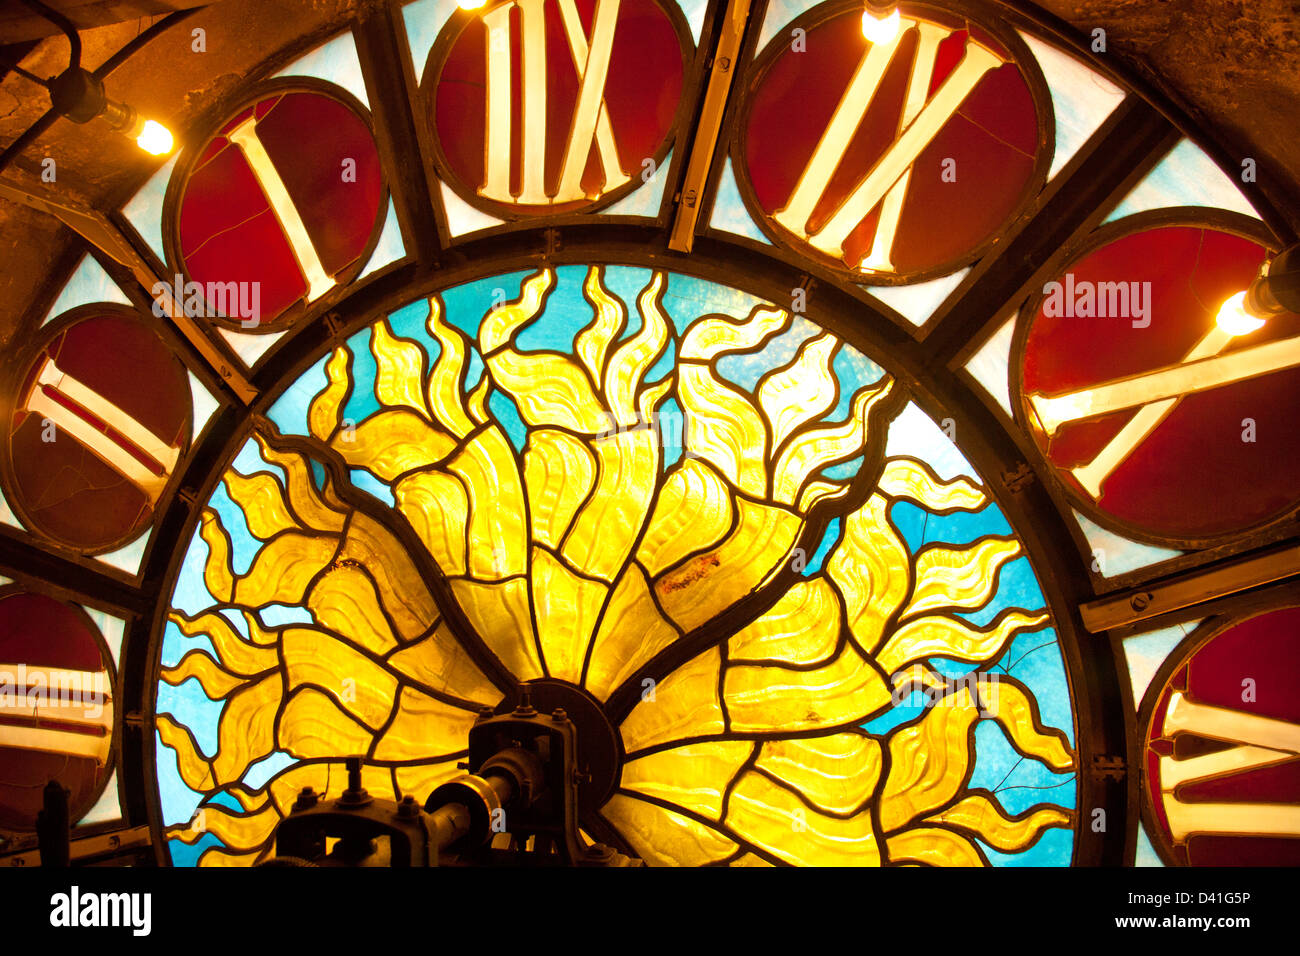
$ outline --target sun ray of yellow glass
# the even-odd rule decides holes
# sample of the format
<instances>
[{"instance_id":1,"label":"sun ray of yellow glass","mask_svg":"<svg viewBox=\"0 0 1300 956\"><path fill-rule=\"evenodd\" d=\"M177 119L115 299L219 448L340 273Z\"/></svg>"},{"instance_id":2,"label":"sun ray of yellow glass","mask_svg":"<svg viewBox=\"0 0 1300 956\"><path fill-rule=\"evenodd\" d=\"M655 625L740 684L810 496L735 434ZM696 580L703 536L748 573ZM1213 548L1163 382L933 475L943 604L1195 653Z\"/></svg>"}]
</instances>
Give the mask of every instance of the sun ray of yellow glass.
<instances>
[{"instance_id":1,"label":"sun ray of yellow glass","mask_svg":"<svg viewBox=\"0 0 1300 956\"><path fill-rule=\"evenodd\" d=\"M1069 827L1072 821L1072 814L1063 808L1054 806L1040 808L1017 818L1009 818L998 804L983 794L973 793L927 819L927 823L941 824L970 832L995 849L1004 852L1019 852L1031 845L1043 831L1051 827Z\"/></svg>"},{"instance_id":2,"label":"sun ray of yellow glass","mask_svg":"<svg viewBox=\"0 0 1300 956\"><path fill-rule=\"evenodd\" d=\"M501 699L501 693L487 678L444 623L432 634L392 654L387 660L388 665L400 674L433 690L474 702L480 705L493 705Z\"/></svg>"},{"instance_id":3,"label":"sun ray of yellow glass","mask_svg":"<svg viewBox=\"0 0 1300 956\"><path fill-rule=\"evenodd\" d=\"M615 794L600 811L623 835L636 855L649 865L670 866L699 866L725 859L736 851L737 847L733 841L697 820L633 797Z\"/></svg>"},{"instance_id":4,"label":"sun ray of yellow glass","mask_svg":"<svg viewBox=\"0 0 1300 956\"><path fill-rule=\"evenodd\" d=\"M379 598L370 578L358 568L341 566L329 570L318 578L307 598L307 605L319 624L336 632L358 646L373 653L385 654L397 646L397 641L381 607Z\"/></svg>"},{"instance_id":5,"label":"sun ray of yellow glass","mask_svg":"<svg viewBox=\"0 0 1300 956\"><path fill-rule=\"evenodd\" d=\"M416 343L394 336L385 318L371 326L370 349L376 363L374 391L377 398L386 406L404 406L427 419L430 415L423 389L425 361L425 351Z\"/></svg>"},{"instance_id":6,"label":"sun ray of yellow glass","mask_svg":"<svg viewBox=\"0 0 1300 956\"><path fill-rule=\"evenodd\" d=\"M879 782L882 767L880 745L876 740L856 733L841 733L818 737L769 740L763 743L756 765L784 782L818 807L830 813L842 815L857 811L866 805Z\"/></svg>"},{"instance_id":7,"label":"sun ray of yellow glass","mask_svg":"<svg viewBox=\"0 0 1300 956\"><path fill-rule=\"evenodd\" d=\"M943 827L921 827L890 836L885 843L892 863L912 862L935 866L981 867L987 865L973 842L960 834Z\"/></svg>"},{"instance_id":8,"label":"sun ray of yellow glass","mask_svg":"<svg viewBox=\"0 0 1300 956\"><path fill-rule=\"evenodd\" d=\"M467 545L466 528L469 512L469 494L463 482L456 476L439 471L430 470L408 475L392 488L396 504L445 575L459 575L467 572L466 551Z\"/></svg>"},{"instance_id":9,"label":"sun ray of yellow glass","mask_svg":"<svg viewBox=\"0 0 1300 956\"><path fill-rule=\"evenodd\" d=\"M994 595L1002 566L1020 554L1019 542L1013 538L1007 539L988 537L962 547L952 548L935 546L926 548L916 555L914 566L916 579L911 598L903 613L904 617L949 606L956 610L973 610L983 607Z\"/></svg>"},{"instance_id":10,"label":"sun ray of yellow glass","mask_svg":"<svg viewBox=\"0 0 1300 956\"><path fill-rule=\"evenodd\" d=\"M449 435L433 427L417 414L405 409L378 412L352 429L340 430L330 444L351 467L365 468L387 483L410 471L440 462L455 449L455 440Z\"/></svg>"},{"instance_id":11,"label":"sun ray of yellow glass","mask_svg":"<svg viewBox=\"0 0 1300 956\"><path fill-rule=\"evenodd\" d=\"M968 686L960 691L938 701L917 723L897 729L888 738L890 765L880 803L881 824L886 832L897 829L921 815L942 806L954 797L964 781L971 758L968 746L968 733L978 717Z\"/></svg>"},{"instance_id":12,"label":"sun ray of yellow glass","mask_svg":"<svg viewBox=\"0 0 1300 956\"><path fill-rule=\"evenodd\" d=\"M773 425L773 449L778 448L799 426L829 410L837 397L836 382L830 364L839 342L834 336L823 334L802 346L795 359L787 366L766 378L761 385L758 394L760 405Z\"/></svg>"},{"instance_id":13,"label":"sun ray of yellow glass","mask_svg":"<svg viewBox=\"0 0 1300 956\"><path fill-rule=\"evenodd\" d=\"M331 636L307 627L288 627L281 633L281 652L284 662L284 681L290 694L300 686L313 685L330 693L337 705L352 718L375 732L386 723L392 711L398 687L396 677L363 654Z\"/></svg>"},{"instance_id":14,"label":"sun ray of yellow glass","mask_svg":"<svg viewBox=\"0 0 1300 956\"><path fill-rule=\"evenodd\" d=\"M639 566L632 564L622 575L602 619L592 649L585 685L588 691L602 701L642 666L675 641L679 635L664 619L653 602L645 574Z\"/></svg>"},{"instance_id":15,"label":"sun ray of yellow glass","mask_svg":"<svg viewBox=\"0 0 1300 956\"><path fill-rule=\"evenodd\" d=\"M409 642L425 632L439 620L438 610L422 576L405 549L387 528L364 513L357 512L352 515L347 537L339 554L339 563L355 562L365 568L375 580L382 605L397 629L399 639Z\"/></svg>"},{"instance_id":16,"label":"sun ray of yellow glass","mask_svg":"<svg viewBox=\"0 0 1300 956\"><path fill-rule=\"evenodd\" d=\"M289 698L280 720L276 742L281 750L301 759L368 755L373 740L372 731L344 712L334 700L324 693L311 687L303 687ZM248 763L239 768L241 776Z\"/></svg>"},{"instance_id":17,"label":"sun ray of yellow glass","mask_svg":"<svg viewBox=\"0 0 1300 956\"><path fill-rule=\"evenodd\" d=\"M881 493L888 496L910 500L933 512L944 513L954 510L980 511L988 502L987 497L971 480L961 475L947 481L940 480L920 463L906 458L894 458L887 461L878 486Z\"/></svg>"},{"instance_id":18,"label":"sun ray of yellow glass","mask_svg":"<svg viewBox=\"0 0 1300 956\"><path fill-rule=\"evenodd\" d=\"M445 703L409 687L403 687L397 707L397 715L390 726L385 729L375 749L375 760L410 761L457 753L465 749L468 732L475 720L475 714L468 710Z\"/></svg>"},{"instance_id":19,"label":"sun ray of yellow glass","mask_svg":"<svg viewBox=\"0 0 1300 956\"><path fill-rule=\"evenodd\" d=\"M883 678L848 644L829 664L810 670L765 666L728 666L724 680L724 698L732 729L742 732L763 732L802 731L835 727L862 720L889 704L892 693Z\"/></svg>"},{"instance_id":20,"label":"sun ray of yellow glass","mask_svg":"<svg viewBox=\"0 0 1300 956\"><path fill-rule=\"evenodd\" d=\"M726 823L733 831L788 863L805 866L875 866L879 864L879 851L869 812L862 812L846 819L828 816L806 806L795 793L758 773L750 772L741 777L731 796Z\"/></svg>"},{"instance_id":21,"label":"sun ray of yellow glass","mask_svg":"<svg viewBox=\"0 0 1300 956\"><path fill-rule=\"evenodd\" d=\"M227 699L218 724L218 751L212 762L215 784L225 784L240 779L252 763L272 753L277 748L276 715L282 696L282 676L273 674L237 690Z\"/></svg>"},{"instance_id":22,"label":"sun ray of yellow glass","mask_svg":"<svg viewBox=\"0 0 1300 956\"><path fill-rule=\"evenodd\" d=\"M531 586L537 630L548 672L552 678L580 685L583 666L592 634L609 589L606 585L580 577L543 548L533 548Z\"/></svg>"},{"instance_id":23,"label":"sun ray of yellow glass","mask_svg":"<svg viewBox=\"0 0 1300 956\"><path fill-rule=\"evenodd\" d=\"M827 660L834 652L839 639L843 618L838 598L830 584L821 577L795 583L767 612L734 635L728 643L728 656L730 661L750 661L773 660L805 665Z\"/></svg>"},{"instance_id":24,"label":"sun ray of yellow glass","mask_svg":"<svg viewBox=\"0 0 1300 956\"><path fill-rule=\"evenodd\" d=\"M733 485L749 495L765 499L767 490L767 471L765 464L767 443L766 428L759 414L740 392L718 380L706 366L684 363L678 368L678 393L684 413L686 444L692 454L706 459Z\"/></svg>"},{"instance_id":25,"label":"sun ray of yellow glass","mask_svg":"<svg viewBox=\"0 0 1300 956\"><path fill-rule=\"evenodd\" d=\"M684 631L689 632L723 611L760 584L788 555L802 527L801 519L789 511L738 499L739 520L735 530L716 547L693 557L660 577L655 584L656 593L666 613Z\"/></svg>"},{"instance_id":26,"label":"sun ray of yellow glass","mask_svg":"<svg viewBox=\"0 0 1300 956\"><path fill-rule=\"evenodd\" d=\"M509 444L498 428L492 427L482 431L449 464L449 469L461 478L469 492L468 559L470 575L480 580L497 580L526 572L527 542L523 486Z\"/></svg>"},{"instance_id":27,"label":"sun ray of yellow glass","mask_svg":"<svg viewBox=\"0 0 1300 956\"><path fill-rule=\"evenodd\" d=\"M873 653L883 637L886 622L906 597L910 584L910 556L887 518L888 502L879 495L873 495L865 504L847 517L843 542L834 550L827 563L827 573L837 586L844 599L847 623L859 646L867 653Z\"/></svg>"},{"instance_id":28,"label":"sun ray of yellow glass","mask_svg":"<svg viewBox=\"0 0 1300 956\"><path fill-rule=\"evenodd\" d=\"M619 785L623 788L668 802L716 821L721 819L723 799L727 786L753 752L754 744L746 741L708 741L665 750L630 761L622 769Z\"/></svg>"},{"instance_id":29,"label":"sun ray of yellow glass","mask_svg":"<svg viewBox=\"0 0 1300 956\"><path fill-rule=\"evenodd\" d=\"M596 483L588 499L579 511L563 546L564 557L574 567L587 574L612 582L628 557L651 507L659 463L659 441L656 433L648 428L617 433L594 443L599 464Z\"/></svg>"},{"instance_id":30,"label":"sun ray of yellow glass","mask_svg":"<svg viewBox=\"0 0 1300 956\"><path fill-rule=\"evenodd\" d=\"M332 536L319 536L288 532L267 543L257 554L248 572L235 583L233 602L254 608L273 603L293 605L300 602L311 580L333 560L339 545L338 539Z\"/></svg>"},{"instance_id":31,"label":"sun ray of yellow glass","mask_svg":"<svg viewBox=\"0 0 1300 956\"><path fill-rule=\"evenodd\" d=\"M530 596L527 583L523 578L518 577L488 585L468 579L452 579L451 584L454 596L475 631L515 677L521 680L530 680L544 676L535 641L530 609Z\"/></svg>"},{"instance_id":32,"label":"sun ray of yellow glass","mask_svg":"<svg viewBox=\"0 0 1300 956\"><path fill-rule=\"evenodd\" d=\"M1016 609L1002 614L994 624L986 629L975 627L959 619L937 615L915 618L899 627L891 636L877 656L877 660L886 673L895 673L914 661L932 657L942 657L973 663L981 663L995 659L1015 635L1023 631L1037 629L1047 624L1051 618L1045 613L1027 613Z\"/></svg>"},{"instance_id":33,"label":"sun ray of yellow glass","mask_svg":"<svg viewBox=\"0 0 1300 956\"><path fill-rule=\"evenodd\" d=\"M280 484L270 474L263 472L247 477L232 470L226 472L222 479L230 498L243 512L250 533L264 542L284 530L299 530L298 521L290 513Z\"/></svg>"},{"instance_id":34,"label":"sun ray of yellow glass","mask_svg":"<svg viewBox=\"0 0 1300 956\"><path fill-rule=\"evenodd\" d=\"M725 728L718 693L718 680L721 657L718 648L712 648L672 672L654 687L652 695L644 697L623 722L620 729L625 749L628 753L691 736L702 736L722 733Z\"/></svg>"},{"instance_id":35,"label":"sun ray of yellow glass","mask_svg":"<svg viewBox=\"0 0 1300 956\"><path fill-rule=\"evenodd\" d=\"M530 432L524 459L532 537L535 541L552 549L558 550L581 505L590 491L596 475L596 459L585 443L567 433L552 429L535 429Z\"/></svg>"},{"instance_id":36,"label":"sun ray of yellow glass","mask_svg":"<svg viewBox=\"0 0 1300 956\"><path fill-rule=\"evenodd\" d=\"M637 553L637 559L653 578L688 555L714 546L731 527L734 515L730 491L726 484L712 467L699 459L687 458L675 467L664 481Z\"/></svg>"}]
</instances>

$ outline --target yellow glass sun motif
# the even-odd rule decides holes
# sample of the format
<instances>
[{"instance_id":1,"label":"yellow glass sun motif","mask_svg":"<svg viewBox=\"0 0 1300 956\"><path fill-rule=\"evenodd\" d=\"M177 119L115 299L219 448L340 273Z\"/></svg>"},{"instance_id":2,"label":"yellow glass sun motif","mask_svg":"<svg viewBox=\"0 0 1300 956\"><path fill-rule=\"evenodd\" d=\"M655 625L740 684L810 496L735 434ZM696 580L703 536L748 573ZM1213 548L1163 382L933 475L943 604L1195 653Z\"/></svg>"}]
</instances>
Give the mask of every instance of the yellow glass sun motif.
<instances>
[{"instance_id":1,"label":"yellow glass sun motif","mask_svg":"<svg viewBox=\"0 0 1300 956\"><path fill-rule=\"evenodd\" d=\"M1005 605L987 622L975 613L993 607L1001 569L1023 555L1014 535L986 534L956 546L909 547L890 514L901 502L934 515L976 514L994 505L969 476L943 478L916 457L885 454L885 436L906 401L887 374L852 391L844 420L830 420L847 386L834 361L847 345L819 329L747 388L719 372L728 357L754 355L803 320L772 306L674 319L664 303L671 276L655 271L630 305L608 289L606 269L569 267L590 313L568 350L524 349L519 338L546 315L558 274L547 268L521 280L519 297L482 314L475 342L449 321L442 296L429 296L422 340L398 334L386 318L329 355L299 436L263 421L204 509L188 562L207 608L174 598L156 719L160 767L170 759L199 813L166 824L174 856L189 847L202 865L249 865L268 853L274 829L303 785L335 795L344 787L343 757L364 756L366 788L387 797L424 796L455 773L476 714L504 698L500 679L565 681L589 695L621 736L622 765L599 817L649 864L975 865L1031 847L1048 829L1073 827L1072 798L1010 813L989 788L971 785L979 724L995 724L1018 756L1069 784L1076 760L1065 731L1044 724L1032 688L996 665L1018 637L1051 627L1046 610ZM916 717L881 731L866 727L917 690L928 696ZM198 710L163 695L194 681L214 710L206 744ZM667 459L665 414L679 407L683 455ZM361 392L373 398L358 422L349 405ZM816 568L807 565L822 540L834 540ZM962 665L968 679L954 682L941 662ZM500 411L504 396L518 413L513 430Z\"/></svg>"}]
</instances>

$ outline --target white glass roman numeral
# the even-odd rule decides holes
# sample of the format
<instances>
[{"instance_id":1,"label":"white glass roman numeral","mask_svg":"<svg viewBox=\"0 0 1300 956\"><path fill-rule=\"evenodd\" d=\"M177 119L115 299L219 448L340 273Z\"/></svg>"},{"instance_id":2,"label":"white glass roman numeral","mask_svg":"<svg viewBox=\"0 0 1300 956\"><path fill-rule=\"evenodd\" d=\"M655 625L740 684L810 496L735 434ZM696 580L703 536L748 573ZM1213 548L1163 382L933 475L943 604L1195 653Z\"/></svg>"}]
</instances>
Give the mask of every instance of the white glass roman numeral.
<instances>
[{"instance_id":1,"label":"white glass roman numeral","mask_svg":"<svg viewBox=\"0 0 1300 956\"><path fill-rule=\"evenodd\" d=\"M279 222L300 269L309 286L307 301L311 303L330 290L335 284L334 279L327 274L318 256L306 227L275 166L256 133L256 118L251 116L227 134L227 138L241 150Z\"/></svg>"},{"instance_id":2,"label":"white glass roman numeral","mask_svg":"<svg viewBox=\"0 0 1300 956\"><path fill-rule=\"evenodd\" d=\"M539 205L586 200L581 181L594 144L601 164L606 192L630 181L620 164L614 135L603 97L619 10L619 0L597 0L590 46L573 0L557 0L579 88L555 195L547 195L545 187L547 102L545 0L510 0L482 16L488 33L485 159L486 177L478 194L500 202ZM511 194L513 113L512 109L511 10L517 6L520 12L523 83L523 128L519 195Z\"/></svg>"},{"instance_id":3,"label":"white glass roman numeral","mask_svg":"<svg viewBox=\"0 0 1300 956\"><path fill-rule=\"evenodd\" d=\"M884 200L872 249L861 261L847 264L869 271L893 271L891 256L912 165L988 71L1007 62L1001 55L968 38L962 60L927 101L938 46L950 31L936 24L903 18L898 34L889 42L873 44L867 49L786 205L774 214L776 221L826 254L844 260L843 244L851 232ZM819 230L809 231L809 220L862 121L903 38L914 29L919 34L897 137L889 148Z\"/></svg>"},{"instance_id":4,"label":"white glass roman numeral","mask_svg":"<svg viewBox=\"0 0 1300 956\"><path fill-rule=\"evenodd\" d=\"M1188 699L1181 691L1172 694L1164 722L1164 734L1173 737L1184 733L1229 742L1237 746L1204 755L1180 760L1169 756L1160 757L1161 798L1174 842L1183 843L1192 834L1213 834L1300 837L1300 805L1290 804L1182 802L1173 792L1180 784L1221 778L1300 757L1300 725L1226 708L1197 703Z\"/></svg>"},{"instance_id":5,"label":"white glass roman numeral","mask_svg":"<svg viewBox=\"0 0 1300 956\"><path fill-rule=\"evenodd\" d=\"M153 503L157 500L176 465L181 449L169 445L115 404L58 368L53 359L47 357L25 402L24 409L54 423L57 429L69 435L137 486ZM142 456L154 462L153 468L141 460ZM100 427L96 420L108 428Z\"/></svg>"},{"instance_id":6,"label":"white glass roman numeral","mask_svg":"<svg viewBox=\"0 0 1300 956\"><path fill-rule=\"evenodd\" d=\"M1234 336L1216 326L1188 353L1181 364L1115 380L1059 396L1029 395L1029 402L1041 428L1050 438L1065 424L1140 406L1140 410L1091 461L1071 471L1094 499L1100 498L1103 483L1176 406L1181 396L1224 386L1300 364L1300 337L1278 340L1220 355Z\"/></svg>"},{"instance_id":7,"label":"white glass roman numeral","mask_svg":"<svg viewBox=\"0 0 1300 956\"><path fill-rule=\"evenodd\" d=\"M0 664L0 716L7 718L0 723L0 747L64 754L93 759L103 767L109 757L114 716L108 676L104 671L90 672L17 664Z\"/></svg>"}]
</instances>

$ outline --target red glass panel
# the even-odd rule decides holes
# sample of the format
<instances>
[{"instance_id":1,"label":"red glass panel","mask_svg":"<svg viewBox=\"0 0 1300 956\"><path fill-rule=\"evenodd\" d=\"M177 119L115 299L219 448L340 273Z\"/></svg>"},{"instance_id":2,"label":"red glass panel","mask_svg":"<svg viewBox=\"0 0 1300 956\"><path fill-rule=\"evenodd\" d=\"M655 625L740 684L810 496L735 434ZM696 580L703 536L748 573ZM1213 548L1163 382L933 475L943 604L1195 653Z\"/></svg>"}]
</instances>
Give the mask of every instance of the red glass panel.
<instances>
[{"instance_id":1,"label":"red glass panel","mask_svg":"<svg viewBox=\"0 0 1300 956\"><path fill-rule=\"evenodd\" d=\"M1020 68L1012 61L987 73L915 159L890 257L899 278L947 272L969 260L1006 222L1022 202L1033 182L1041 148L1037 106ZM750 185L762 214L769 218L786 206L869 45L861 31L861 9L850 10L807 30L805 50L796 51L786 35L772 41L781 51L752 82L753 93L744 122L744 160L739 171ZM916 30L906 32L809 221L808 232L815 235L895 143L918 44ZM963 21L931 10L903 6L902 13L941 24L951 31L938 47L929 89L931 97L961 60L969 41L977 41L1009 60L1005 46ZM831 260L804 239L769 219L767 228L802 251L844 268L859 263L871 250L879 216L879 204L846 239L843 260ZM951 159L956 181L944 181L944 163Z\"/></svg>"},{"instance_id":2,"label":"red glass panel","mask_svg":"<svg viewBox=\"0 0 1300 956\"><path fill-rule=\"evenodd\" d=\"M1029 415L1034 440L1084 507L1122 530L1181 539L1197 539L1246 529L1294 504L1298 492L1292 468L1300 458L1300 434L1293 426L1300 409L1300 369L1290 367L1185 396L1107 477L1096 502L1070 470L1092 461L1137 413L1135 408L1065 424L1050 439ZM1137 287L1150 306L1149 319L1128 314L1108 317L1048 316L1042 303L1031 319L1023 351L1022 410L1028 395L1056 396L1181 364L1200 340L1213 331L1220 304L1253 280L1266 253L1258 243L1205 226L1173 226L1143 231L1110 241L1068 268L1077 301L1085 289L1103 283L1150 283ZM1300 334L1300 316L1284 315L1271 318L1260 331L1234 338L1219 355ZM1069 299L1066 276L1062 274L1063 301Z\"/></svg>"},{"instance_id":3,"label":"red glass panel","mask_svg":"<svg viewBox=\"0 0 1300 956\"><path fill-rule=\"evenodd\" d=\"M163 478L173 470L148 447L153 440L173 450L177 461L189 444L192 398L185 370L165 343L137 317L111 306L91 308L84 316L47 327L45 340L29 363L10 402L6 496L27 527L87 554L110 550L138 536L152 520L156 488L142 487L141 475L132 470L132 462ZM58 384L42 385L38 379L51 361L64 378ZM106 435L99 452L78 429L79 424Z\"/></svg>"},{"instance_id":4,"label":"red glass panel","mask_svg":"<svg viewBox=\"0 0 1300 956\"><path fill-rule=\"evenodd\" d=\"M12 593L0 599L0 687L14 695L14 707L0 706L0 741L4 741L7 728L23 728L22 746L0 744L0 829L32 832L42 803L44 786L53 779L70 790L70 808L74 821L88 810L102 789L112 766L90 757L65 752L61 740L53 734L63 730L100 739L112 730L93 724L67 720L71 714L88 712L51 694L48 682L39 693L34 689L54 671L77 672L81 674L104 673L98 688L105 723L112 724L110 674L92 626L80 611L50 598L30 593ZM89 682L75 684L79 701L93 700L96 684ZM17 707L18 696L32 703L31 707ZM74 688L71 677L62 683Z\"/></svg>"},{"instance_id":5,"label":"red glass panel","mask_svg":"<svg viewBox=\"0 0 1300 956\"><path fill-rule=\"evenodd\" d=\"M604 101L622 170L639 186L644 160L656 157L662 151L678 108L684 73L682 42L670 16L654 0L620 0L604 93ZM480 16L474 16L450 44L443 61L439 61L441 42L432 51L427 74L433 78L433 123L454 184L469 202L516 215L549 215L581 209L587 202L546 205L501 204L482 199L477 191L486 184L487 51L488 30ZM546 2L545 11L546 100L545 190L549 196L556 193L580 84L557 3ZM511 193L518 195L522 184L523 68L521 15L517 7L511 11ZM586 195L599 198L604 188L604 174L594 145L581 180ZM595 0L575 0L587 40L592 36Z\"/></svg>"},{"instance_id":6,"label":"red glass panel","mask_svg":"<svg viewBox=\"0 0 1300 956\"><path fill-rule=\"evenodd\" d=\"M1165 737L1164 721L1173 692L1180 689L1190 700L1243 713L1286 721L1300 729L1300 698L1293 692L1300 675L1300 655L1295 638L1300 631L1300 608L1290 608L1261 615L1225 630L1200 647L1166 684L1154 709L1146 756L1147 796L1154 820L1165 842L1169 843L1169 821L1159 795L1161 776L1160 755L1172 753L1179 759L1234 747L1235 743L1180 734L1173 742ZM1211 779L1182 784L1175 793L1185 803L1275 803L1295 805L1300 816L1300 757L1286 762ZM1300 839L1254 835L1203 834L1191 835L1184 844L1171 846L1176 862L1197 866L1300 865Z\"/></svg>"},{"instance_id":7,"label":"red glass panel","mask_svg":"<svg viewBox=\"0 0 1300 956\"><path fill-rule=\"evenodd\" d=\"M285 325L278 321L310 292L304 270L262 183L243 150L225 138L257 109L256 135L299 216L325 274L343 282L347 270L357 266L382 223L383 182L378 151L366 120L345 103L319 91L275 92L230 119L203 149L183 185L177 216L178 251L186 278L200 283L217 282L259 283L260 321L255 331L276 331ZM242 329L237 316L220 323Z\"/></svg>"}]
</instances>

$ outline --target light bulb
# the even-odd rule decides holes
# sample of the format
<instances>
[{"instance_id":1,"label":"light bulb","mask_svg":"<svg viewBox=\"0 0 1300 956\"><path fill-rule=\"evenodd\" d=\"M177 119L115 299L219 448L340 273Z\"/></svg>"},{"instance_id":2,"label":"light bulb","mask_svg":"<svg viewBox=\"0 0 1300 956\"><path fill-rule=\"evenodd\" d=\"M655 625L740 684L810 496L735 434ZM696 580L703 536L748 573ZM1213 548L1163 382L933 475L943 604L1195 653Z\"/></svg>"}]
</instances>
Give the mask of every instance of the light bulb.
<instances>
[{"instance_id":1,"label":"light bulb","mask_svg":"<svg viewBox=\"0 0 1300 956\"><path fill-rule=\"evenodd\" d=\"M1259 329L1265 324L1265 320L1254 315L1247 310L1245 302L1246 294L1244 291L1227 298L1216 315L1216 324L1224 332L1232 336L1246 335Z\"/></svg>"},{"instance_id":2,"label":"light bulb","mask_svg":"<svg viewBox=\"0 0 1300 956\"><path fill-rule=\"evenodd\" d=\"M172 151L174 143L173 135L165 126L153 120L146 120L140 132L135 139L138 146L146 152L155 155L164 155Z\"/></svg>"},{"instance_id":3,"label":"light bulb","mask_svg":"<svg viewBox=\"0 0 1300 956\"><path fill-rule=\"evenodd\" d=\"M486 0L457 0L459 8L463 10L474 10L479 9L484 6Z\"/></svg>"},{"instance_id":4,"label":"light bulb","mask_svg":"<svg viewBox=\"0 0 1300 956\"><path fill-rule=\"evenodd\" d=\"M888 44L898 37L901 20L899 10L895 7L889 14L883 17L876 17L869 8L863 12L861 28L864 37L873 44Z\"/></svg>"}]
</instances>

